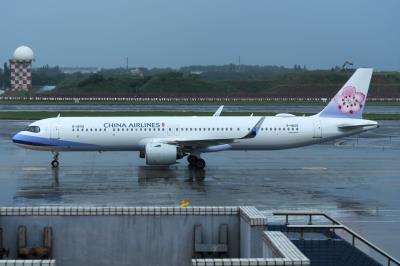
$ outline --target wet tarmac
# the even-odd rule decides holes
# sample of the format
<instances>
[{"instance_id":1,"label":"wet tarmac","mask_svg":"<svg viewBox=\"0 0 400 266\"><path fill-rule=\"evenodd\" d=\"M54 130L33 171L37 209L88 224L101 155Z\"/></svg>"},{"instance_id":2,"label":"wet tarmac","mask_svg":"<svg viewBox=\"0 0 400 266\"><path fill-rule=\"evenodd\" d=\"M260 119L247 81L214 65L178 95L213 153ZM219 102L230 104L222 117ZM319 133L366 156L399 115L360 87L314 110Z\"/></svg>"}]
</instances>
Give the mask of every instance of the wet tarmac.
<instances>
[{"instance_id":1,"label":"wet tarmac","mask_svg":"<svg viewBox=\"0 0 400 266\"><path fill-rule=\"evenodd\" d=\"M173 104L161 105L99 105L82 105L78 104L56 105L50 105L34 104L32 105L0 105L0 112L17 111L48 111L55 112L78 111L107 111L111 112L122 111L167 111L171 112L175 111L186 112L215 112L219 105L198 105L194 104L190 105L177 105ZM321 111L324 106L306 105L229 105L224 106L224 112L262 112L285 113L317 113ZM365 113L384 114L400 114L400 110L399 106L371 106L367 105L365 109Z\"/></svg>"},{"instance_id":2,"label":"wet tarmac","mask_svg":"<svg viewBox=\"0 0 400 266\"><path fill-rule=\"evenodd\" d=\"M144 162L136 152L123 152L97 153L93 152L65 153L60 154L60 168L55 170L50 167L50 161L52 157L50 153L22 149L11 143L10 136L24 127L29 121L0 121L0 179L1 185L0 206L76 205L111 206L178 205L182 199L188 200L191 205L254 205L268 214L273 210L316 210L326 212L343 222L394 256L399 258L400 230L400 121L382 121L380 128L357 137L348 138L329 143L290 150L253 152L224 152L204 155L208 167L201 171L188 168L185 159L170 167L154 167L144 166Z\"/></svg>"}]
</instances>

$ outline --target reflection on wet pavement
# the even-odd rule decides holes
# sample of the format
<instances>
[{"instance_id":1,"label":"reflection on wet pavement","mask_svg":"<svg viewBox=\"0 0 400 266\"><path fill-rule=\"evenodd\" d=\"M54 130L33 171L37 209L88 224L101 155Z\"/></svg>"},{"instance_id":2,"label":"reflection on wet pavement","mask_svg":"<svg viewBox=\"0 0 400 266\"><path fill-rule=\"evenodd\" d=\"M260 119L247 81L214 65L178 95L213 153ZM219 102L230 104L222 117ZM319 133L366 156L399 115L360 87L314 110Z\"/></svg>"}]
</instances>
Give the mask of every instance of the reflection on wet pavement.
<instances>
[{"instance_id":1,"label":"reflection on wet pavement","mask_svg":"<svg viewBox=\"0 0 400 266\"><path fill-rule=\"evenodd\" d=\"M400 188L400 166L399 162L400 146L400 123L395 121L383 121L380 128L357 137L348 138L320 145L290 150L276 151L241 152L227 152L206 154L207 167L201 171L187 167L186 159L170 167L145 166L136 152L72 153L61 153L60 158L60 169L52 169L49 164L52 157L50 153L26 150L17 147L10 142L10 134L22 128L27 122L0 121L0 177L1 185L0 202L2 206L47 205L82 205L101 206L122 205L126 206L161 205L178 205L181 200L188 200L191 205L253 205L268 212L275 209L303 209L324 211L344 222L392 254L399 256L397 235L392 232L400 232L400 199L398 192Z\"/></svg>"}]
</instances>

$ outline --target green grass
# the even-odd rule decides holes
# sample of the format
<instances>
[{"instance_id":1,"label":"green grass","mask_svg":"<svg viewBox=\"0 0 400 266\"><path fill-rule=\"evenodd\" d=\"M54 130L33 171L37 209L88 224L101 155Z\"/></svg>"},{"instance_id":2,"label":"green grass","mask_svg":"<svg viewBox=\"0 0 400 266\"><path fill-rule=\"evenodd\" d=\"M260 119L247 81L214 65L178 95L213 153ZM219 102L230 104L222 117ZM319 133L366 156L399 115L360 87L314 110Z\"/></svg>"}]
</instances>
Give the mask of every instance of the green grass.
<instances>
[{"instance_id":1,"label":"green grass","mask_svg":"<svg viewBox=\"0 0 400 266\"><path fill-rule=\"evenodd\" d=\"M76 112L61 112L61 116L66 117L82 117L87 116L91 117L112 116L210 116L213 114L210 112L165 112L159 111L155 112L141 111L130 111L108 112L95 112L80 111ZM37 120L51 117L55 117L60 113L56 112L0 112L0 119L7 120ZM364 117L365 119L376 120L400 120L400 114L365 114ZM225 112L222 116L249 116L251 112ZM254 116L272 116L276 113L266 112L254 112ZM313 114L301 113L295 113L293 114L300 116L304 115L308 116Z\"/></svg>"}]
</instances>

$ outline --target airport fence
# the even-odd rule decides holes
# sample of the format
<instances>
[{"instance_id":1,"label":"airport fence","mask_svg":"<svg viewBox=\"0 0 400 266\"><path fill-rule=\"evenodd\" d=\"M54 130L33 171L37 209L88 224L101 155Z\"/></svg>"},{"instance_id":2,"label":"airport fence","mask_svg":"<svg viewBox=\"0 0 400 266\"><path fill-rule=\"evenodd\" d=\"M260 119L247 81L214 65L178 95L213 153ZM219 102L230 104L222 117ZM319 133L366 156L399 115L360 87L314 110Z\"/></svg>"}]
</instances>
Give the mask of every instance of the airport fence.
<instances>
[{"instance_id":1,"label":"airport fence","mask_svg":"<svg viewBox=\"0 0 400 266\"><path fill-rule=\"evenodd\" d=\"M1 96L0 101L15 101L38 102L70 102L74 103L87 102L142 102L168 103L181 102L193 103L200 102L233 102L231 103L240 102L311 102L319 102L326 103L330 98L308 97L233 97L51 97L35 96L31 97L13 96ZM368 98L368 102L400 102L400 98Z\"/></svg>"}]
</instances>

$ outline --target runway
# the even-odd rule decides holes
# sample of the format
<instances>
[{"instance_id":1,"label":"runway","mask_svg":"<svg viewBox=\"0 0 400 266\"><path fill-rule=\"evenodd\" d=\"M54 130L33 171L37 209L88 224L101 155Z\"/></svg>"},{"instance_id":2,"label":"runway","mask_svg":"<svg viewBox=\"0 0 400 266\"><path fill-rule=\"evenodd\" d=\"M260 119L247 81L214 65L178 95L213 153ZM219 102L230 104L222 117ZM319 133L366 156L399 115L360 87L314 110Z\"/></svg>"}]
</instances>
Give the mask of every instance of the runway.
<instances>
[{"instance_id":1,"label":"runway","mask_svg":"<svg viewBox=\"0 0 400 266\"><path fill-rule=\"evenodd\" d=\"M181 200L186 199L193 205L254 205L268 214L273 210L284 210L291 209L324 211L335 217L396 257L400 257L398 232L400 231L400 159L400 121L382 121L380 128L357 137L349 138L325 144L289 150L254 152L224 152L204 155L207 165L206 170L198 171L188 168L185 159L170 167L148 167L134 152L86 153L61 153L60 158L60 168L55 170L50 167L51 153L25 150L13 145L10 138L12 134L24 128L28 121L0 121L0 179L1 185L0 206L77 205L104 206L117 206L178 205Z\"/></svg>"}]
</instances>

